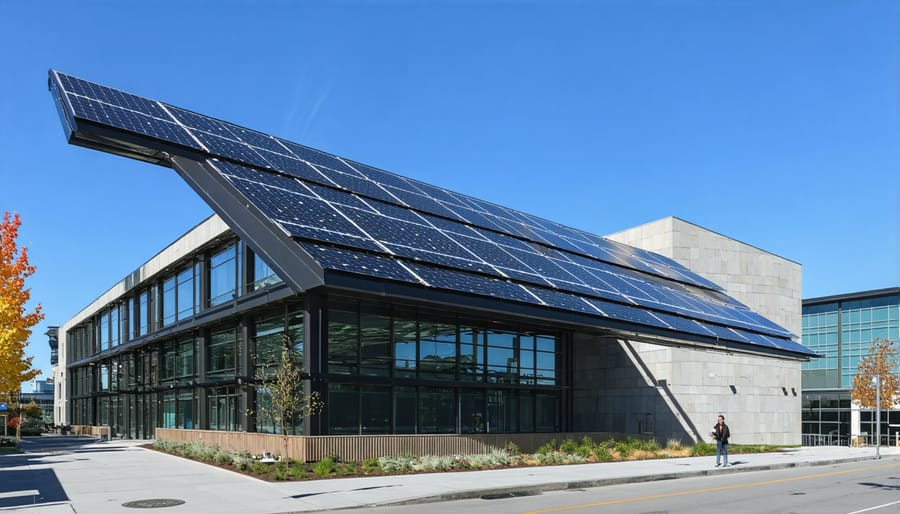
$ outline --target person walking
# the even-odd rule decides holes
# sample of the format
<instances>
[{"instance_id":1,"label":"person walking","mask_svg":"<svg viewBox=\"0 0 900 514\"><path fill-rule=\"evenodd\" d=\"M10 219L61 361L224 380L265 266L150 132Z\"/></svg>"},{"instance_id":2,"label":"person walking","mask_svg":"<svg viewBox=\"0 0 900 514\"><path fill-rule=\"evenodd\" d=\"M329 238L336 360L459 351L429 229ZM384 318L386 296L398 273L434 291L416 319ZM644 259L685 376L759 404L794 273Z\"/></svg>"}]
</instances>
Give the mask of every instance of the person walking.
<instances>
[{"instance_id":1,"label":"person walking","mask_svg":"<svg viewBox=\"0 0 900 514\"><path fill-rule=\"evenodd\" d=\"M720 467L720 458L724 456L723 464L726 468L728 465L728 448L730 433L729 427L725 423L725 419L723 415L719 415L717 424L713 427L713 431L711 434L716 443L716 467Z\"/></svg>"}]
</instances>

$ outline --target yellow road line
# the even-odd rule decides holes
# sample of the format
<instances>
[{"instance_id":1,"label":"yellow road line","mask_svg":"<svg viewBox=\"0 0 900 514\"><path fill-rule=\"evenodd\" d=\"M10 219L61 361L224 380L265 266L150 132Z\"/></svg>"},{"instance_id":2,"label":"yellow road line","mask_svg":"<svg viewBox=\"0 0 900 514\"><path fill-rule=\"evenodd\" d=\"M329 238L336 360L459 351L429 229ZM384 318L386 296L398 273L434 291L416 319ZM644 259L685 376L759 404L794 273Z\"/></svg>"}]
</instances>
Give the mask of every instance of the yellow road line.
<instances>
[{"instance_id":1,"label":"yellow road line","mask_svg":"<svg viewBox=\"0 0 900 514\"><path fill-rule=\"evenodd\" d=\"M692 490L667 493L593 503L558 507L548 509L529 511L523 514L543 514L611 505L658 499L663 498L707 493L746 488L757 487L802 480L840 475L870 470L897 466L896 462L846 470L823 473L780 479L751 483L739 484Z\"/></svg>"}]
</instances>

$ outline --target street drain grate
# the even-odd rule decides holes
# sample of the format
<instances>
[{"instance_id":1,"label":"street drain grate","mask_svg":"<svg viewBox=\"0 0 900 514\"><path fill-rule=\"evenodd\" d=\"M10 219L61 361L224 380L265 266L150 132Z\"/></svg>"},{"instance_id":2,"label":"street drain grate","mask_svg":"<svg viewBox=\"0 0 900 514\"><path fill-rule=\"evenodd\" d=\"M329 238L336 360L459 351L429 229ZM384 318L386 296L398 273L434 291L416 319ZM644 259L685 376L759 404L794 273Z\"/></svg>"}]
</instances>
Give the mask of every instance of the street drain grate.
<instances>
[{"instance_id":1,"label":"street drain grate","mask_svg":"<svg viewBox=\"0 0 900 514\"><path fill-rule=\"evenodd\" d=\"M121 504L125 507L132 508L163 508L177 506L185 503L185 500L171 499L145 499L141 500L132 501Z\"/></svg>"}]
</instances>

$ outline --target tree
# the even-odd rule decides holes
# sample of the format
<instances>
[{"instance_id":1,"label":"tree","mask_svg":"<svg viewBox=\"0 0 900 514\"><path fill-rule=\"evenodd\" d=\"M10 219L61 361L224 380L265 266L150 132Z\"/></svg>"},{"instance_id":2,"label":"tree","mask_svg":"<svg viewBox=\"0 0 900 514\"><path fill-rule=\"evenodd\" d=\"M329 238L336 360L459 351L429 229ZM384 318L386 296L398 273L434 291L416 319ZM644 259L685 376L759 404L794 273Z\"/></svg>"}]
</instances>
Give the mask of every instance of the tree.
<instances>
[{"instance_id":1,"label":"tree","mask_svg":"<svg viewBox=\"0 0 900 514\"><path fill-rule=\"evenodd\" d=\"M869 354L859 362L857 375L854 377L851 392L852 399L864 408L874 409L876 405L876 389L873 383L874 377L879 377L881 388L881 409L888 409L892 408L895 393L898 387L898 377L893 372L897 354L892 342L887 339L875 339L870 346Z\"/></svg>"},{"instance_id":2,"label":"tree","mask_svg":"<svg viewBox=\"0 0 900 514\"><path fill-rule=\"evenodd\" d=\"M27 248L23 247L19 251L16 241L21 223L18 213L12 216L6 211L0 224L0 398L17 398L21 388L21 384L40 375L40 370L31 369L32 357L25 357L25 351L31 332L31 328L42 320L44 316L38 304L32 312L26 312L26 305L30 299L30 290L25 288L25 280L35 272L35 268L29 264Z\"/></svg>"},{"instance_id":3,"label":"tree","mask_svg":"<svg viewBox=\"0 0 900 514\"><path fill-rule=\"evenodd\" d=\"M296 418L318 414L325 407L317 392L305 394L303 388L303 368L297 365L298 355L291 345L290 331L283 334L279 356L277 351L257 355L258 367L256 379L261 385L269 401L264 403L257 397L257 416L276 425L283 438L283 456L288 457L288 434L294 432Z\"/></svg>"}]
</instances>

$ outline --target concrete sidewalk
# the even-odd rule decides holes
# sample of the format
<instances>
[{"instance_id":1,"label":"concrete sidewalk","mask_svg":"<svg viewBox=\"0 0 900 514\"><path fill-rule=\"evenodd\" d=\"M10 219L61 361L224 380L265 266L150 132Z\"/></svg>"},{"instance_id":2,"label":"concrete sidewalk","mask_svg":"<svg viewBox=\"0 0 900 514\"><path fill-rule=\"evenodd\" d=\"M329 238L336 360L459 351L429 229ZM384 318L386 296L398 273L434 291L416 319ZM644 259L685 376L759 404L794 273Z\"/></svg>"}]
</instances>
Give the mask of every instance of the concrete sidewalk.
<instances>
[{"instance_id":1,"label":"concrete sidewalk","mask_svg":"<svg viewBox=\"0 0 900 514\"><path fill-rule=\"evenodd\" d=\"M545 491L718 474L829 464L874 459L875 448L805 447L790 451L761 454L732 455L729 468L715 468L715 457L696 457L626 462L516 468L497 470L315 480L296 482L266 482L212 466L140 448L145 441L94 442L76 438L58 437L59 445L44 445L44 452L37 444L50 442L49 438L23 443L23 450L37 452L12 455L0 455L0 510L24 511L33 514L99 514L135 512L122 504L144 501L146 505L163 505L153 500L174 500L182 503L164 511L175 513L255 513L264 514L337 510L364 506L441 501L479 497L483 495L522 491ZM882 447L882 458L897 460L900 467L900 448Z\"/></svg>"}]
</instances>

